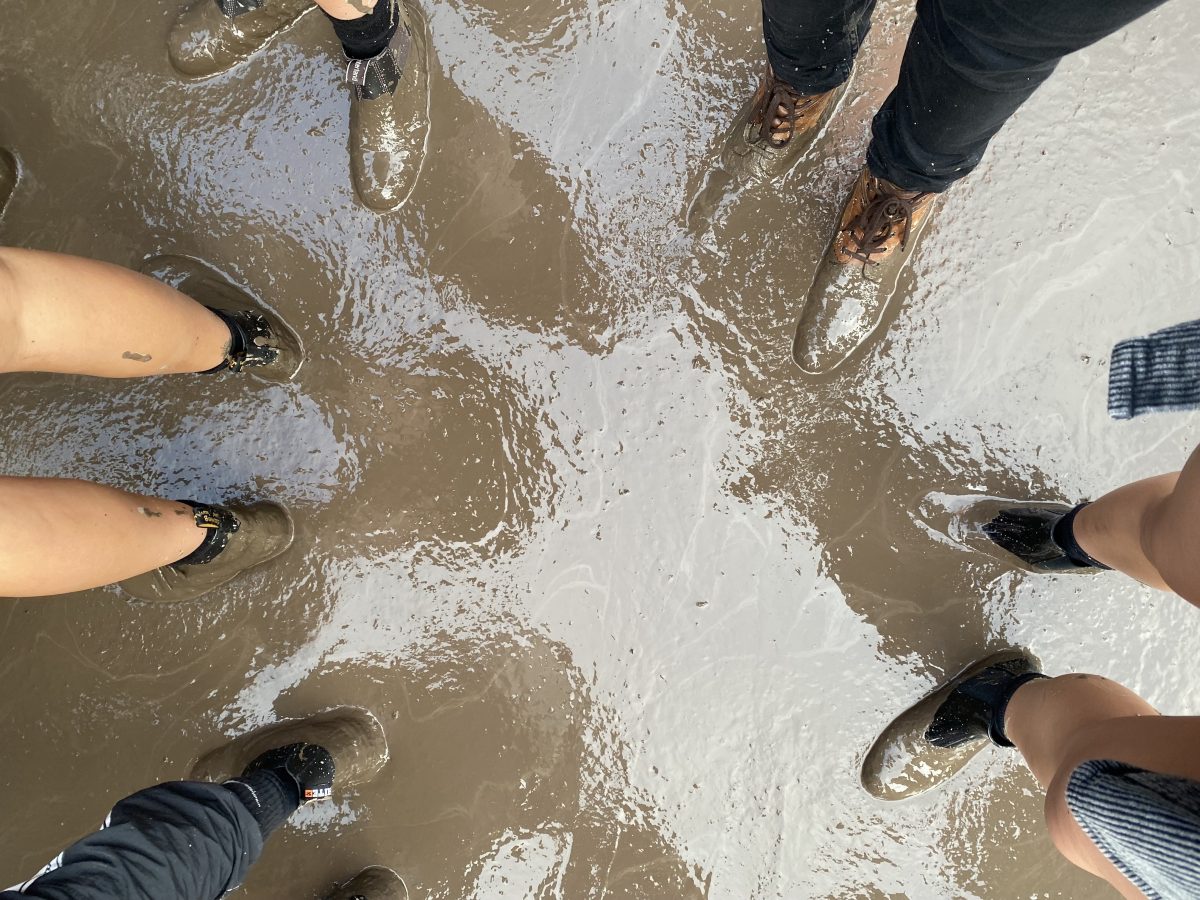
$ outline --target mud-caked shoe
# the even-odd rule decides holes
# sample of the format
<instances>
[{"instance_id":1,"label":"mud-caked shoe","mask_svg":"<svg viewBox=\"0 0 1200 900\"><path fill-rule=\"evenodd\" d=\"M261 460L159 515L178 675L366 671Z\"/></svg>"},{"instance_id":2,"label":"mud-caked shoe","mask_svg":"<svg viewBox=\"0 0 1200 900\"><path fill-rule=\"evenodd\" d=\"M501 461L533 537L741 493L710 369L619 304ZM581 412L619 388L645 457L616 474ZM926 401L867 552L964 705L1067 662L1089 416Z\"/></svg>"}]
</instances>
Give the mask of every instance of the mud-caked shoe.
<instances>
[{"instance_id":1,"label":"mud-caked shoe","mask_svg":"<svg viewBox=\"0 0 1200 900\"><path fill-rule=\"evenodd\" d=\"M219 316L230 330L230 341L224 362L211 371L246 371L267 381L282 383L294 379L303 362L304 354L300 339L279 315L269 310L218 272L201 261L188 257L167 255L150 258L141 267L142 272L197 300Z\"/></svg>"},{"instance_id":2,"label":"mud-caked shoe","mask_svg":"<svg viewBox=\"0 0 1200 900\"><path fill-rule=\"evenodd\" d=\"M429 50L428 27L423 14L415 4L395 2L394 8L400 19L394 35L386 48L372 58L347 60L345 79L351 90L350 136L349 142L352 182L361 201L372 210L385 213L402 205L412 193L424 164L429 133Z\"/></svg>"},{"instance_id":3,"label":"mud-caked shoe","mask_svg":"<svg viewBox=\"0 0 1200 900\"><path fill-rule=\"evenodd\" d=\"M12 153L0 147L0 215L2 215L15 190L19 177L19 169L15 158Z\"/></svg>"},{"instance_id":4,"label":"mud-caked shoe","mask_svg":"<svg viewBox=\"0 0 1200 900\"><path fill-rule=\"evenodd\" d=\"M365 869L349 881L336 887L332 892L326 896L324 900L408 900L409 892L403 879L392 869L381 866L372 866Z\"/></svg>"},{"instance_id":5,"label":"mud-caked shoe","mask_svg":"<svg viewBox=\"0 0 1200 900\"><path fill-rule=\"evenodd\" d=\"M273 503L260 503L222 507L191 504L196 527L205 530L205 537L198 548L182 560L120 582L120 587L129 595L139 600L155 602L181 602L196 599L233 580L236 576L281 554L290 546L294 535L294 525L286 509Z\"/></svg>"},{"instance_id":6,"label":"mud-caked shoe","mask_svg":"<svg viewBox=\"0 0 1200 900\"><path fill-rule=\"evenodd\" d=\"M335 708L301 719L285 720L253 730L202 756L191 768L190 778L194 780L221 782L246 772L253 765L274 764L276 755L294 758L300 766L306 760L318 763L320 759L310 755L305 748L321 747L332 760L333 769L330 787L333 796L366 783L375 777L387 762L389 753L385 733L377 718L367 709L347 706ZM301 799L321 799L314 796L306 798L302 792Z\"/></svg>"},{"instance_id":7,"label":"mud-caked shoe","mask_svg":"<svg viewBox=\"0 0 1200 900\"><path fill-rule=\"evenodd\" d=\"M899 800L918 795L938 785L957 773L990 742L1003 747L1013 746L1004 733L1004 714L1009 701L1018 688L1032 679L1043 678L1038 660L1024 651L1012 650L991 655L972 665L892 721L867 752L861 768L861 783L870 794L882 800Z\"/></svg>"},{"instance_id":8,"label":"mud-caked shoe","mask_svg":"<svg viewBox=\"0 0 1200 900\"><path fill-rule=\"evenodd\" d=\"M907 191L871 174L864 166L844 206L835 233L823 257L802 310L793 345L793 359L803 371L816 375L830 373L867 342L883 320L884 314L899 285L900 277L916 246L938 195L934 193Z\"/></svg>"},{"instance_id":9,"label":"mud-caked shoe","mask_svg":"<svg viewBox=\"0 0 1200 900\"><path fill-rule=\"evenodd\" d=\"M168 53L172 64L181 74L193 78L209 77L227 70L244 61L266 45L273 37L293 24L305 13L317 7L311 0L200 0L180 16L168 38Z\"/></svg>"}]
</instances>

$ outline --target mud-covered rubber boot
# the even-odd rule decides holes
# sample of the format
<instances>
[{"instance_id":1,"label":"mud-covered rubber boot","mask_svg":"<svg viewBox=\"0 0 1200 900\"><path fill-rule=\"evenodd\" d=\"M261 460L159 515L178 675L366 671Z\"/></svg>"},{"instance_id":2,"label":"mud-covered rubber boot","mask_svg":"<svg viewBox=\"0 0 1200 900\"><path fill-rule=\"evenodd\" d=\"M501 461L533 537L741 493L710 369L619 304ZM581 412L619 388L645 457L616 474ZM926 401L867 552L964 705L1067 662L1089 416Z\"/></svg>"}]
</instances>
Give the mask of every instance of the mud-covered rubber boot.
<instances>
[{"instance_id":1,"label":"mud-covered rubber boot","mask_svg":"<svg viewBox=\"0 0 1200 900\"><path fill-rule=\"evenodd\" d=\"M256 504L221 507L192 504L196 526L206 530L206 536L198 549L180 561L122 581L119 586L133 598L150 602L182 602L196 599L227 583L243 572L268 561L284 552L294 539L294 525L286 509L273 503L261 502Z\"/></svg>"},{"instance_id":2,"label":"mud-covered rubber boot","mask_svg":"<svg viewBox=\"0 0 1200 900\"><path fill-rule=\"evenodd\" d=\"M375 777L386 763L389 753L384 729L372 712L359 707L348 706L335 708L301 719L289 719L253 730L205 754L193 765L189 777L194 780L221 782L245 772L249 766L261 760L265 753L296 747L322 747L333 760L334 771L331 788L335 794L364 785Z\"/></svg>"},{"instance_id":3,"label":"mud-covered rubber boot","mask_svg":"<svg viewBox=\"0 0 1200 900\"><path fill-rule=\"evenodd\" d=\"M807 374L822 375L832 372L866 344L880 325L932 210L937 194L902 190L890 182L873 175L864 167L855 183L841 213L838 226L820 264L802 310L793 345L793 359Z\"/></svg>"},{"instance_id":4,"label":"mud-covered rubber boot","mask_svg":"<svg viewBox=\"0 0 1200 900\"><path fill-rule=\"evenodd\" d=\"M1003 730L1004 712L1013 693L1027 681L1042 677L1038 660L1024 651L1010 650L991 655L975 663L893 720L877 739L864 758L861 771L861 783L870 794L882 800L901 800L918 795L940 784L960 771L990 740L1000 746L1012 747Z\"/></svg>"},{"instance_id":5,"label":"mud-covered rubber boot","mask_svg":"<svg viewBox=\"0 0 1200 900\"><path fill-rule=\"evenodd\" d=\"M300 338L281 318L205 263L189 257L166 255L148 259L141 267L142 272L197 300L223 319L231 330L231 345L226 360L214 370L245 371L270 382L283 383L294 379L305 358Z\"/></svg>"},{"instance_id":6,"label":"mud-covered rubber boot","mask_svg":"<svg viewBox=\"0 0 1200 900\"><path fill-rule=\"evenodd\" d=\"M1086 554L1073 539L1072 526L1076 513L1088 504L1084 503L1073 507L1059 504L1013 505L1000 507L980 529L993 543L1035 571L1049 572L1096 573L1110 568Z\"/></svg>"},{"instance_id":7,"label":"mud-covered rubber boot","mask_svg":"<svg viewBox=\"0 0 1200 900\"><path fill-rule=\"evenodd\" d=\"M15 191L19 176L19 170L15 157L7 150L0 147L0 216L2 216L9 200Z\"/></svg>"},{"instance_id":8,"label":"mud-covered rubber boot","mask_svg":"<svg viewBox=\"0 0 1200 900\"><path fill-rule=\"evenodd\" d=\"M205 78L221 73L244 61L266 45L273 37L293 24L305 13L317 7L311 0L199 0L178 19L168 38L168 52L171 63L181 74L193 78Z\"/></svg>"},{"instance_id":9,"label":"mud-covered rubber boot","mask_svg":"<svg viewBox=\"0 0 1200 900\"><path fill-rule=\"evenodd\" d=\"M394 7L401 20L389 45L374 58L348 60L345 79L351 90L350 136L349 143L352 180L358 196L366 206L377 212L393 211L406 201L415 187L424 163L429 133L429 52L428 25L417 5L397 0Z\"/></svg>"},{"instance_id":10,"label":"mud-covered rubber boot","mask_svg":"<svg viewBox=\"0 0 1200 900\"><path fill-rule=\"evenodd\" d=\"M409 894L406 884L394 870L381 866L372 866L365 869L349 881L336 887L333 892L327 895L325 900L408 900Z\"/></svg>"}]
</instances>

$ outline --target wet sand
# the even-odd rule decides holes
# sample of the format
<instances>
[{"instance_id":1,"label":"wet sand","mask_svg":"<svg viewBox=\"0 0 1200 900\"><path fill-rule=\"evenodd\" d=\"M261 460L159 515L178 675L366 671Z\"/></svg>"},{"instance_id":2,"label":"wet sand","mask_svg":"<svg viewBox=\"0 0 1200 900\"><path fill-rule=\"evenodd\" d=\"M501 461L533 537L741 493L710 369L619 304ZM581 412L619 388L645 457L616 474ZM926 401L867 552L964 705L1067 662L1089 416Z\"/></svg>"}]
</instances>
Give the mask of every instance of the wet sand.
<instances>
[{"instance_id":1,"label":"wet sand","mask_svg":"<svg viewBox=\"0 0 1200 900\"><path fill-rule=\"evenodd\" d=\"M980 171L949 194L915 259L913 292L873 351L829 380L805 379L788 358L799 304L903 48L907 7L882 3L851 92L813 152L779 185L747 188L708 231L686 230L685 207L762 62L755 4L558 0L433 4L432 151L412 199L398 214L376 217L353 199L346 155L347 103L331 29L312 15L244 66L206 82L186 83L170 70L164 45L176 2L55 4L8 0L0 35L0 142L19 156L23 179L0 225L0 241L134 265L161 252L199 256L259 294L303 334L311 355L296 385L188 377L126 383L38 375L0 378L0 459L7 474L76 476L178 498L277 497L293 509L299 536L289 553L207 601L174 607L131 603L116 590L0 604L6 822L0 826L0 884L25 879L128 792L183 774L202 752L250 726L347 702L369 706L387 725L393 758L371 789L304 812L275 838L239 897L307 899L371 862L396 867L418 898L1096 898L1107 889L1059 859L1045 838L1036 783L1014 758L988 750L948 786L901 805L876 802L858 784L858 763L880 728L945 674L997 646L1030 646L1052 671L1087 670L1119 679L1171 714L1200 710L1196 610L1118 577L1037 578L939 539L913 515L930 492L1075 498L1178 466L1200 437L1196 417L1174 414L1115 424L1105 416L1106 359L1113 342L1197 315L1200 117L1195 102L1200 15L1179 0L1066 63L997 139Z\"/></svg>"}]
</instances>

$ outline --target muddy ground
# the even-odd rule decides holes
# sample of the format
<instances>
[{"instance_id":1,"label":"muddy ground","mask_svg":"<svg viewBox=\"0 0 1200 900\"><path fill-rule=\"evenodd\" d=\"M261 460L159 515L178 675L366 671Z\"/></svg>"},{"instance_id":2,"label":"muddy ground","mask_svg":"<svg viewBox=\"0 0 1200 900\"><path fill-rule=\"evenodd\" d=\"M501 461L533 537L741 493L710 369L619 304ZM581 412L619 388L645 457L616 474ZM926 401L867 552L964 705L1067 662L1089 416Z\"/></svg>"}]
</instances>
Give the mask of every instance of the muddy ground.
<instances>
[{"instance_id":1,"label":"muddy ground","mask_svg":"<svg viewBox=\"0 0 1200 900\"><path fill-rule=\"evenodd\" d=\"M0 884L22 880L100 819L119 796L183 773L202 751L245 728L340 702L367 705L386 721L393 759L371 788L306 813L274 839L241 896L306 899L370 862L401 870L417 898L1097 898L1106 889L1057 858L1044 833L1036 783L1014 758L988 750L947 787L901 805L876 802L858 786L858 760L883 724L938 680L992 646L1030 646L1052 671L1088 670L1120 679L1172 714L1200 710L1200 614L1120 577L1037 578L939 539L914 516L930 492L1076 498L1179 465L1200 436L1195 416L1167 415L1116 424L1105 416L1106 359L1114 341L1196 316L1200 260L1200 114L1195 101L1200 14L1179 0L1066 63L996 140L979 172L949 193L915 260L915 288L874 350L830 380L806 379L789 361L792 328L833 216L865 150L869 118L895 75L910 9L883 3L848 97L810 156L780 183L747 188L710 230L688 233L683 210L762 63L757 6L748 0L648 3L637 0L439 0L428 5L435 49L430 157L413 197L398 214L376 217L353 198L346 156L348 102L329 25L310 15L245 66L203 83L184 83L165 58L176 1L59 3L7 0L0 30L0 142L19 155L23 180L0 226L0 241L132 264L157 253L184 253L210 261L282 312L307 339L311 357L294 386L188 376L131 383L35 375L0 379L0 457L5 473L83 477L177 498L277 497L293 509L299 537L288 554L204 602L174 606L133 604L113 588L62 598L0 602L0 711L4 719Z\"/></svg>"}]
</instances>

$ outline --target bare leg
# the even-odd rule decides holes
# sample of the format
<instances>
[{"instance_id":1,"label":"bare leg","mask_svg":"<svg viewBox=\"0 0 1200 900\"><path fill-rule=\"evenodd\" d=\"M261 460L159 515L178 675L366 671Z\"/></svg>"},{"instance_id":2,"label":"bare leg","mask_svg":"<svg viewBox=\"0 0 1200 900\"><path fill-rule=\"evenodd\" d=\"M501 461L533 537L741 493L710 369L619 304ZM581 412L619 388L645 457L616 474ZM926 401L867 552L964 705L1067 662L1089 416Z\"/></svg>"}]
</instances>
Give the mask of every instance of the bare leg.
<instances>
[{"instance_id":1,"label":"bare leg","mask_svg":"<svg viewBox=\"0 0 1200 900\"><path fill-rule=\"evenodd\" d=\"M0 247L0 372L36 371L81 374L116 378L204 371L218 366L225 358L230 342L229 330L222 320L196 301L151 278L115 265L61 254Z\"/></svg>"},{"instance_id":2,"label":"bare leg","mask_svg":"<svg viewBox=\"0 0 1200 900\"><path fill-rule=\"evenodd\" d=\"M195 525L192 508L182 503L141 496L89 482L61 479L0 477L0 596L27 597L66 593L109 584L179 561L199 547L206 533Z\"/></svg>"},{"instance_id":3,"label":"bare leg","mask_svg":"<svg viewBox=\"0 0 1200 900\"><path fill-rule=\"evenodd\" d=\"M1045 813L1050 835L1059 851L1074 864L1109 881L1124 897L1139 898L1143 896L1106 858L1081 829L1066 804L1066 786L1072 772L1085 760L1114 760L1156 772L1200 780L1200 759L1194 750L1200 740L1200 717L1162 717L1146 702L1121 685L1098 676L1068 675L1026 683L1015 692L1005 712L1005 730L1046 790Z\"/></svg>"},{"instance_id":4,"label":"bare leg","mask_svg":"<svg viewBox=\"0 0 1200 900\"><path fill-rule=\"evenodd\" d=\"M1194 604L1200 605L1200 559L1194 550L1200 541L1200 448L1196 448L1181 472L1153 477L1121 487L1103 496L1079 512L1074 521L1074 536L1082 548L1096 559L1153 587L1172 590Z\"/></svg>"},{"instance_id":5,"label":"bare leg","mask_svg":"<svg viewBox=\"0 0 1200 900\"><path fill-rule=\"evenodd\" d=\"M334 18L345 20L351 20L359 18L372 12L377 4L377 0L314 0L327 14Z\"/></svg>"}]
</instances>

